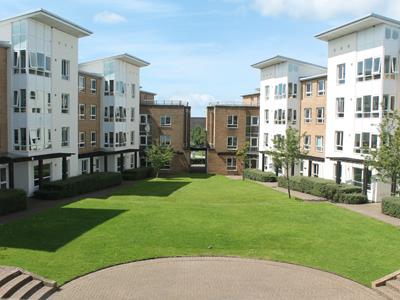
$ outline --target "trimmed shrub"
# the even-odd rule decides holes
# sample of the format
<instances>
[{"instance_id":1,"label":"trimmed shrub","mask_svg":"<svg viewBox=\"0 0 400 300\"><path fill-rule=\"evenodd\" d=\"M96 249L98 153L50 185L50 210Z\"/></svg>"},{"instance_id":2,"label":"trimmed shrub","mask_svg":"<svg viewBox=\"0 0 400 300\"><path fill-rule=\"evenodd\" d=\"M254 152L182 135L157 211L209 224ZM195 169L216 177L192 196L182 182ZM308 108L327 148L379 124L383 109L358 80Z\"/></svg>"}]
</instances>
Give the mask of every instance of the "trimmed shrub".
<instances>
[{"instance_id":1,"label":"trimmed shrub","mask_svg":"<svg viewBox=\"0 0 400 300\"><path fill-rule=\"evenodd\" d=\"M297 191L313 195L319 197L323 197L329 200L337 202L353 204L357 204L366 203L368 200L366 196L361 195L362 189L359 187L353 185L341 184L336 184L333 180L329 180L321 178L311 177L298 176L290 177L291 190ZM285 177L278 177L278 186L283 188L287 188L287 181Z\"/></svg>"},{"instance_id":2,"label":"trimmed shrub","mask_svg":"<svg viewBox=\"0 0 400 300\"><path fill-rule=\"evenodd\" d=\"M13 212L24 210L27 208L27 196L25 192L26 191L14 189L9 189L11 190L0 190L0 215L4 215Z\"/></svg>"},{"instance_id":3,"label":"trimmed shrub","mask_svg":"<svg viewBox=\"0 0 400 300\"><path fill-rule=\"evenodd\" d=\"M400 197L386 197L382 199L382 213L393 217L400 218Z\"/></svg>"},{"instance_id":4,"label":"trimmed shrub","mask_svg":"<svg viewBox=\"0 0 400 300\"><path fill-rule=\"evenodd\" d=\"M40 199L49 200L55 200L70 197L103 189L118 185L122 183L122 177L120 173L95 173L91 174L86 174L74 177L69 178L65 180L56 181L52 182L44 183L41 189L35 192L35 197Z\"/></svg>"},{"instance_id":5,"label":"trimmed shrub","mask_svg":"<svg viewBox=\"0 0 400 300\"><path fill-rule=\"evenodd\" d=\"M244 172L244 177L253 180L263 182L275 182L277 181L277 177L274 173L270 172L262 172L261 170L255 169L245 169Z\"/></svg>"},{"instance_id":6,"label":"trimmed shrub","mask_svg":"<svg viewBox=\"0 0 400 300\"><path fill-rule=\"evenodd\" d=\"M144 179L154 177L154 169L151 167L142 167L135 169L127 170L123 172L123 179L129 181Z\"/></svg>"},{"instance_id":7,"label":"trimmed shrub","mask_svg":"<svg viewBox=\"0 0 400 300\"><path fill-rule=\"evenodd\" d=\"M368 202L368 200L367 196L360 193L350 193L346 194L346 193L341 195L340 200L341 203L352 204L364 204Z\"/></svg>"}]
</instances>

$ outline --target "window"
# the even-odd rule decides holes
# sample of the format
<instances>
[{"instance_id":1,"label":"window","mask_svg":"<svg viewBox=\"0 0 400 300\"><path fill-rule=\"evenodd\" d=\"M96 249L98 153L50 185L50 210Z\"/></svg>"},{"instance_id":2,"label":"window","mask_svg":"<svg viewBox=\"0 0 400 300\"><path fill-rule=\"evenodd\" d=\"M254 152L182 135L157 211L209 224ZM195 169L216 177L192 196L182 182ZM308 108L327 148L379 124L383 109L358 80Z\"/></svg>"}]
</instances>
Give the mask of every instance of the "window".
<instances>
[{"instance_id":1,"label":"window","mask_svg":"<svg viewBox=\"0 0 400 300\"><path fill-rule=\"evenodd\" d=\"M343 118L344 116L344 103L345 99L343 98L336 98L336 117L339 118Z\"/></svg>"},{"instance_id":2,"label":"window","mask_svg":"<svg viewBox=\"0 0 400 300\"><path fill-rule=\"evenodd\" d=\"M393 112L395 109L396 101L395 96L384 95L383 98L383 110L385 114Z\"/></svg>"},{"instance_id":3,"label":"window","mask_svg":"<svg viewBox=\"0 0 400 300\"><path fill-rule=\"evenodd\" d=\"M69 113L69 94L62 94L61 97L62 103L61 112L64 113Z\"/></svg>"},{"instance_id":4,"label":"window","mask_svg":"<svg viewBox=\"0 0 400 300\"><path fill-rule=\"evenodd\" d=\"M98 173L99 171L100 173L100 160L99 158L95 158L94 161L94 172Z\"/></svg>"},{"instance_id":5,"label":"window","mask_svg":"<svg viewBox=\"0 0 400 300\"><path fill-rule=\"evenodd\" d=\"M2 190L7 189L8 185L7 176L7 169L4 167L0 167L0 190Z\"/></svg>"},{"instance_id":6,"label":"window","mask_svg":"<svg viewBox=\"0 0 400 300\"><path fill-rule=\"evenodd\" d=\"M318 80L318 96L322 96L325 95L325 80L321 79L323 80Z\"/></svg>"},{"instance_id":7,"label":"window","mask_svg":"<svg viewBox=\"0 0 400 300\"><path fill-rule=\"evenodd\" d=\"M135 132L133 131L131 131L130 136L130 141L131 145L134 145L135 143Z\"/></svg>"},{"instance_id":8,"label":"window","mask_svg":"<svg viewBox=\"0 0 400 300\"><path fill-rule=\"evenodd\" d=\"M297 122L297 111L294 109L288 109L287 115L287 119L289 125L291 122L292 124L296 124Z\"/></svg>"},{"instance_id":9,"label":"window","mask_svg":"<svg viewBox=\"0 0 400 300\"><path fill-rule=\"evenodd\" d=\"M70 135L69 131L69 127L62 127L62 142L61 146L64 147L70 146L69 145L69 135Z\"/></svg>"},{"instance_id":10,"label":"window","mask_svg":"<svg viewBox=\"0 0 400 300\"><path fill-rule=\"evenodd\" d=\"M84 148L85 146L85 132L79 132L79 148Z\"/></svg>"},{"instance_id":11,"label":"window","mask_svg":"<svg viewBox=\"0 0 400 300\"><path fill-rule=\"evenodd\" d=\"M91 94L96 94L97 88L97 81L96 79L92 79L90 80L91 84Z\"/></svg>"},{"instance_id":12,"label":"window","mask_svg":"<svg viewBox=\"0 0 400 300\"><path fill-rule=\"evenodd\" d=\"M286 118L285 114L286 114L285 110L279 109L274 111L274 123L277 124L286 124Z\"/></svg>"},{"instance_id":13,"label":"window","mask_svg":"<svg viewBox=\"0 0 400 300\"><path fill-rule=\"evenodd\" d=\"M376 134L371 134L367 132L362 132L364 133L357 133L355 134L354 147L354 152L357 153L368 153L370 149L376 149L378 145L378 135Z\"/></svg>"},{"instance_id":14,"label":"window","mask_svg":"<svg viewBox=\"0 0 400 300\"><path fill-rule=\"evenodd\" d=\"M85 104L79 104L79 120L84 120L85 118Z\"/></svg>"},{"instance_id":15,"label":"window","mask_svg":"<svg viewBox=\"0 0 400 300\"><path fill-rule=\"evenodd\" d=\"M40 150L40 144L39 144L41 140L41 129L31 129L29 132L29 150Z\"/></svg>"},{"instance_id":16,"label":"window","mask_svg":"<svg viewBox=\"0 0 400 300\"><path fill-rule=\"evenodd\" d=\"M312 166L312 173L313 177L319 177L319 166L320 168L319 164L315 163L313 163Z\"/></svg>"},{"instance_id":17,"label":"window","mask_svg":"<svg viewBox=\"0 0 400 300\"><path fill-rule=\"evenodd\" d=\"M51 98L51 93L47 93L47 111L48 113L52 113L52 109Z\"/></svg>"},{"instance_id":18,"label":"window","mask_svg":"<svg viewBox=\"0 0 400 300\"><path fill-rule=\"evenodd\" d=\"M306 96L308 97L312 96L312 82L310 81L306 83Z\"/></svg>"},{"instance_id":19,"label":"window","mask_svg":"<svg viewBox=\"0 0 400 300\"><path fill-rule=\"evenodd\" d=\"M62 79L67 80L71 79L70 78L70 61L63 59L62 58L61 67L61 71Z\"/></svg>"},{"instance_id":20,"label":"window","mask_svg":"<svg viewBox=\"0 0 400 300\"><path fill-rule=\"evenodd\" d=\"M146 125L148 122L148 116L146 115L142 115L144 114L140 115L140 124L142 125Z\"/></svg>"},{"instance_id":21,"label":"window","mask_svg":"<svg viewBox=\"0 0 400 300\"><path fill-rule=\"evenodd\" d=\"M136 90L136 88L135 84L131 84L131 97L134 98L135 98Z\"/></svg>"},{"instance_id":22,"label":"window","mask_svg":"<svg viewBox=\"0 0 400 300\"><path fill-rule=\"evenodd\" d=\"M306 150L310 150L311 148L311 136L309 135L305 135L304 138L304 149Z\"/></svg>"},{"instance_id":23,"label":"window","mask_svg":"<svg viewBox=\"0 0 400 300\"><path fill-rule=\"evenodd\" d=\"M316 151L319 152L323 152L324 148L324 137L322 136L316 136L316 144L315 148L316 146Z\"/></svg>"},{"instance_id":24,"label":"window","mask_svg":"<svg viewBox=\"0 0 400 300\"><path fill-rule=\"evenodd\" d=\"M324 108L319 107L319 108L316 109L317 113L317 124L323 124L325 119L325 115Z\"/></svg>"},{"instance_id":25,"label":"window","mask_svg":"<svg viewBox=\"0 0 400 300\"><path fill-rule=\"evenodd\" d=\"M143 135L141 135L140 138L140 146L147 146L147 136Z\"/></svg>"},{"instance_id":26,"label":"window","mask_svg":"<svg viewBox=\"0 0 400 300\"><path fill-rule=\"evenodd\" d=\"M227 149L230 150L237 150L238 145L237 144L237 137L235 136L229 136L227 139Z\"/></svg>"},{"instance_id":27,"label":"window","mask_svg":"<svg viewBox=\"0 0 400 300\"><path fill-rule=\"evenodd\" d=\"M22 89L19 91L14 91L13 98L13 102L14 112L26 112L26 89Z\"/></svg>"},{"instance_id":28,"label":"window","mask_svg":"<svg viewBox=\"0 0 400 300\"><path fill-rule=\"evenodd\" d=\"M258 137L250 137L250 147L254 148L258 148Z\"/></svg>"},{"instance_id":29,"label":"window","mask_svg":"<svg viewBox=\"0 0 400 300\"><path fill-rule=\"evenodd\" d=\"M165 116L161 116L160 121L161 126L164 127L170 127L171 125L171 117L167 115L163 115Z\"/></svg>"},{"instance_id":30,"label":"window","mask_svg":"<svg viewBox=\"0 0 400 300\"><path fill-rule=\"evenodd\" d=\"M21 151L26 151L27 149L27 133L26 128L20 128L14 130L14 150Z\"/></svg>"},{"instance_id":31,"label":"window","mask_svg":"<svg viewBox=\"0 0 400 300\"><path fill-rule=\"evenodd\" d=\"M95 105L91 105L90 108L90 119L92 120L96 120L97 116L97 106Z\"/></svg>"},{"instance_id":32,"label":"window","mask_svg":"<svg viewBox=\"0 0 400 300\"><path fill-rule=\"evenodd\" d=\"M92 131L91 134L91 145L92 147L96 146L97 142L97 135L96 131Z\"/></svg>"},{"instance_id":33,"label":"window","mask_svg":"<svg viewBox=\"0 0 400 300\"><path fill-rule=\"evenodd\" d=\"M130 167L131 169L135 168L135 155L137 154L131 154L130 157Z\"/></svg>"},{"instance_id":34,"label":"window","mask_svg":"<svg viewBox=\"0 0 400 300\"><path fill-rule=\"evenodd\" d=\"M342 151L343 149L343 131L336 131L335 134L335 150L338 151Z\"/></svg>"},{"instance_id":35,"label":"window","mask_svg":"<svg viewBox=\"0 0 400 300\"><path fill-rule=\"evenodd\" d=\"M30 100L36 100L36 92L35 91L31 91L30 94Z\"/></svg>"},{"instance_id":36,"label":"window","mask_svg":"<svg viewBox=\"0 0 400 300\"><path fill-rule=\"evenodd\" d=\"M269 85L265 87L265 95L267 101L270 97L270 86Z\"/></svg>"},{"instance_id":37,"label":"window","mask_svg":"<svg viewBox=\"0 0 400 300\"><path fill-rule=\"evenodd\" d=\"M312 119L312 109L310 108L305 108L304 111L304 122L307 123L311 123Z\"/></svg>"},{"instance_id":38,"label":"window","mask_svg":"<svg viewBox=\"0 0 400 300\"><path fill-rule=\"evenodd\" d=\"M286 96L286 84L281 83L281 84L276 85L275 88L275 99L279 99L287 97Z\"/></svg>"},{"instance_id":39,"label":"window","mask_svg":"<svg viewBox=\"0 0 400 300\"><path fill-rule=\"evenodd\" d=\"M259 117L257 116L251 116L251 126L254 127L258 126L259 124Z\"/></svg>"},{"instance_id":40,"label":"window","mask_svg":"<svg viewBox=\"0 0 400 300\"><path fill-rule=\"evenodd\" d=\"M372 117L376 118L379 117L379 96L373 96L367 95L369 96L358 97L356 100L356 118L368 118Z\"/></svg>"},{"instance_id":41,"label":"window","mask_svg":"<svg viewBox=\"0 0 400 300\"><path fill-rule=\"evenodd\" d=\"M85 90L86 81L84 76L79 75L79 91L81 91L81 92Z\"/></svg>"},{"instance_id":42,"label":"window","mask_svg":"<svg viewBox=\"0 0 400 300\"><path fill-rule=\"evenodd\" d=\"M238 116L234 115L230 115L229 117L228 115L227 126L229 128L238 128Z\"/></svg>"},{"instance_id":43,"label":"window","mask_svg":"<svg viewBox=\"0 0 400 300\"><path fill-rule=\"evenodd\" d=\"M378 58L374 58L373 67L373 75L374 79L378 79L381 78L381 60L378 56Z\"/></svg>"},{"instance_id":44,"label":"window","mask_svg":"<svg viewBox=\"0 0 400 300\"><path fill-rule=\"evenodd\" d=\"M362 187L363 185L363 169L359 168L353 168L353 185Z\"/></svg>"},{"instance_id":45,"label":"window","mask_svg":"<svg viewBox=\"0 0 400 300\"><path fill-rule=\"evenodd\" d=\"M82 161L81 159L81 173L83 174L87 174L89 173L88 166L88 161L87 159L83 159Z\"/></svg>"},{"instance_id":46,"label":"window","mask_svg":"<svg viewBox=\"0 0 400 300\"><path fill-rule=\"evenodd\" d=\"M337 66L337 83L340 84L344 84L345 82L346 72L346 68L345 64L340 64L338 65Z\"/></svg>"},{"instance_id":47,"label":"window","mask_svg":"<svg viewBox=\"0 0 400 300\"><path fill-rule=\"evenodd\" d=\"M269 110L265 110L265 123L268 124L269 124Z\"/></svg>"},{"instance_id":48,"label":"window","mask_svg":"<svg viewBox=\"0 0 400 300\"><path fill-rule=\"evenodd\" d=\"M43 183L52 181L51 180L51 164L44 164L42 174L43 174L42 181ZM37 187L39 186L39 166L37 165L35 166L34 167L34 186Z\"/></svg>"},{"instance_id":49,"label":"window","mask_svg":"<svg viewBox=\"0 0 400 300\"><path fill-rule=\"evenodd\" d=\"M235 157L228 157L226 161L227 169L227 171L236 171L237 169L237 161Z\"/></svg>"},{"instance_id":50,"label":"window","mask_svg":"<svg viewBox=\"0 0 400 300\"><path fill-rule=\"evenodd\" d=\"M161 135L160 138L160 144L163 145L171 145L171 136L167 135Z\"/></svg>"},{"instance_id":51,"label":"window","mask_svg":"<svg viewBox=\"0 0 400 300\"><path fill-rule=\"evenodd\" d=\"M288 83L288 97L291 98L296 98L297 96L297 83Z\"/></svg>"},{"instance_id":52,"label":"window","mask_svg":"<svg viewBox=\"0 0 400 300\"><path fill-rule=\"evenodd\" d=\"M45 136L45 149L51 149L52 147L52 142L51 129L47 129L47 136Z\"/></svg>"},{"instance_id":53,"label":"window","mask_svg":"<svg viewBox=\"0 0 400 300\"><path fill-rule=\"evenodd\" d=\"M269 137L268 133L264 133L264 146L267 147L268 147L269 141L268 137Z\"/></svg>"}]
</instances>

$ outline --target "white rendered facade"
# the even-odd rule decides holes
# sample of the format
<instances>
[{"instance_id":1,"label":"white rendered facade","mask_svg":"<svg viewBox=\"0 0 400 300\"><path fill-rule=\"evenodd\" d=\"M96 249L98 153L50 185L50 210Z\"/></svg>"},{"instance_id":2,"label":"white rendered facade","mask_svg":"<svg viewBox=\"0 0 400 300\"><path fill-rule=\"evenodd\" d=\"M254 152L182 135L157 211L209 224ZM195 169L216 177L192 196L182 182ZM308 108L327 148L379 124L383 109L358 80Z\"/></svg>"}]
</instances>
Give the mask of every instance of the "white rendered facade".
<instances>
[{"instance_id":1,"label":"white rendered facade","mask_svg":"<svg viewBox=\"0 0 400 300\"><path fill-rule=\"evenodd\" d=\"M320 40L328 41L328 83L327 106L325 178L330 179L335 179L337 162L341 160L341 182L362 185L363 179L367 170L364 165L363 147L372 148L378 146L379 125L385 113L399 108L399 87L398 64L400 45L400 23L377 15L371 15L364 18L317 36ZM381 201L382 197L390 195L390 185L376 180L374 170L368 172L368 189L367 194L370 201ZM341 72L345 65L345 73Z\"/></svg>"},{"instance_id":2,"label":"white rendered facade","mask_svg":"<svg viewBox=\"0 0 400 300\"><path fill-rule=\"evenodd\" d=\"M132 155L137 155L134 161L139 162L139 153L134 154L128 150L139 150L139 126L140 122L139 113L140 97L139 93L140 89L140 68L150 64L128 54L121 55L79 64L79 68L83 71L99 74L103 76L103 88L99 113L101 120L101 131L99 136L101 143L101 148L109 152L117 152L116 154L107 156L108 171L113 172L121 171L121 154L123 158L123 169L131 169L139 166L132 166Z\"/></svg>"},{"instance_id":3,"label":"white rendered facade","mask_svg":"<svg viewBox=\"0 0 400 300\"><path fill-rule=\"evenodd\" d=\"M278 136L284 136L289 125L298 129L300 124L300 111L301 87L300 78L320 74L326 72L326 68L289 58L278 56L253 65L254 68L260 69L261 74L260 91L260 126L259 151L264 152L272 149L274 145L274 138ZM266 171L275 171L272 159L269 155L265 154L263 163L263 155L260 153L260 163L259 168ZM296 174L299 171L295 170Z\"/></svg>"},{"instance_id":4,"label":"white rendered facade","mask_svg":"<svg viewBox=\"0 0 400 300\"><path fill-rule=\"evenodd\" d=\"M38 187L38 167L39 161L44 167L41 172L44 176L43 180L62 180L62 154L70 155L67 163L69 176L74 176L78 174L77 156L78 152L78 124L77 120L78 94L77 84L78 78L78 39L91 34L91 32L43 10L34 12L0 22L0 40L5 40L11 43L8 73L9 82L8 87L8 131L9 135L8 150L10 156L14 158L30 157L30 160L14 163L14 182L15 188L24 189L30 196ZM68 136L62 142L62 132L68 132ZM63 110L62 103L66 104Z\"/></svg>"}]
</instances>

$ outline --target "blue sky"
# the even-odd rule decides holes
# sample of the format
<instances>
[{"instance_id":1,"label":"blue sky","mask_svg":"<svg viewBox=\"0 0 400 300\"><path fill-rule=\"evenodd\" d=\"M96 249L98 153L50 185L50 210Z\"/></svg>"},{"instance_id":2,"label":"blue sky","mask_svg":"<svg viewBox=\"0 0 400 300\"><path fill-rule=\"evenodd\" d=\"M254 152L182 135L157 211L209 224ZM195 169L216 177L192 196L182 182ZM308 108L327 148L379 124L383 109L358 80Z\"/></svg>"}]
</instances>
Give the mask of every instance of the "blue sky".
<instances>
[{"instance_id":1,"label":"blue sky","mask_svg":"<svg viewBox=\"0 0 400 300\"><path fill-rule=\"evenodd\" d=\"M160 100L169 99L180 99L189 101L192 106L192 116L201 116L205 114L205 106L210 102L238 101L241 95L255 91L259 84L259 73L249 65L278 54L286 55L326 66L327 55L326 44L317 40L313 36L318 33L349 20L374 12L393 17L400 14L400 0L212 0L192 1L154 0L49 0L45 1L27 0L0 0L0 19L42 7L93 31L93 35L80 41L80 62L126 52L150 62L152 65L142 70L141 84L143 89L155 92Z\"/></svg>"}]
</instances>

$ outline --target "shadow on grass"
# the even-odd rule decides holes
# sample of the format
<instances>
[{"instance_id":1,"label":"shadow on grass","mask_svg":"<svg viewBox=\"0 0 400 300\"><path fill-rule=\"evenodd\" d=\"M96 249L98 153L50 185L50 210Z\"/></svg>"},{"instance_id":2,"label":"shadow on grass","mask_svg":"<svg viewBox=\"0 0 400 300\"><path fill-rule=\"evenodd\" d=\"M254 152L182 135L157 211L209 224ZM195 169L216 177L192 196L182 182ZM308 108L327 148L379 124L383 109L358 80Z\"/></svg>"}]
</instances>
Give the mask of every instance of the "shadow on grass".
<instances>
[{"instance_id":1,"label":"shadow on grass","mask_svg":"<svg viewBox=\"0 0 400 300\"><path fill-rule=\"evenodd\" d=\"M118 216L127 210L95 209L65 208L56 208L47 213L38 215L30 219L14 223L6 224L0 228L0 257L1 255L1 248L7 247L23 249L37 250L41 251L54 252L61 248L80 236L105 222Z\"/></svg>"},{"instance_id":2,"label":"shadow on grass","mask_svg":"<svg viewBox=\"0 0 400 300\"><path fill-rule=\"evenodd\" d=\"M147 181L138 185L134 185L134 186L116 191L113 195L116 196L140 196L163 197L168 197L168 196L191 183L186 181Z\"/></svg>"}]
</instances>

